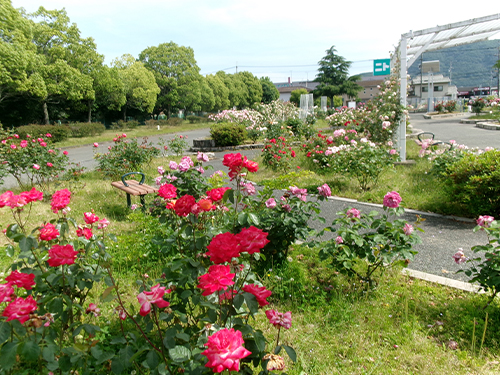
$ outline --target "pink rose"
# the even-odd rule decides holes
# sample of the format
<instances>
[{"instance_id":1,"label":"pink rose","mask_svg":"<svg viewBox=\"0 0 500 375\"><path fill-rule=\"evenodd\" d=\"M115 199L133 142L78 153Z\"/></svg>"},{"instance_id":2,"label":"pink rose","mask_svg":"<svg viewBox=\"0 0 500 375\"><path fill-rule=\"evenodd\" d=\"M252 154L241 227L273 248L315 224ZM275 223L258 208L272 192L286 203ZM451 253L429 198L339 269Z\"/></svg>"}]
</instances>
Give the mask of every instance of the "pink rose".
<instances>
[{"instance_id":1,"label":"pink rose","mask_svg":"<svg viewBox=\"0 0 500 375\"><path fill-rule=\"evenodd\" d=\"M405 235L410 236L412 233L414 229L411 224L405 223L404 228L403 226L403 230L405 234Z\"/></svg>"},{"instance_id":2,"label":"pink rose","mask_svg":"<svg viewBox=\"0 0 500 375\"><path fill-rule=\"evenodd\" d=\"M325 184L319 187L318 186L319 195L326 197L332 196L331 195L331 190L329 186L325 183Z\"/></svg>"},{"instance_id":3,"label":"pink rose","mask_svg":"<svg viewBox=\"0 0 500 375\"><path fill-rule=\"evenodd\" d=\"M49 167L53 167L53 164L49 162L47 162L47 166Z\"/></svg>"},{"instance_id":4,"label":"pink rose","mask_svg":"<svg viewBox=\"0 0 500 375\"><path fill-rule=\"evenodd\" d=\"M243 347L244 342L241 331L225 328L218 331L208 338L208 342L204 345L208 348L200 354L207 357L208 361L205 367L212 368L213 372L220 373L227 369L229 371L239 371L239 363L240 359L244 358L251 354L251 352Z\"/></svg>"},{"instance_id":5,"label":"pink rose","mask_svg":"<svg viewBox=\"0 0 500 375\"><path fill-rule=\"evenodd\" d=\"M40 168L41 167L37 164L34 164L33 167L35 170L39 170Z\"/></svg>"},{"instance_id":6,"label":"pink rose","mask_svg":"<svg viewBox=\"0 0 500 375\"><path fill-rule=\"evenodd\" d=\"M202 295L207 296L217 291L226 290L229 286L234 284L234 280L235 274L230 272L230 266L220 265L213 265L209 267L209 268L207 273L203 275L198 277L199 283L197 287L203 290Z\"/></svg>"},{"instance_id":7,"label":"pink rose","mask_svg":"<svg viewBox=\"0 0 500 375\"><path fill-rule=\"evenodd\" d=\"M92 224L98 221L99 219L98 215L97 217L93 212L86 212L82 215L84 215L84 220L86 224Z\"/></svg>"},{"instance_id":8,"label":"pink rose","mask_svg":"<svg viewBox=\"0 0 500 375\"><path fill-rule=\"evenodd\" d=\"M97 148L99 145L96 141L94 144L93 142L93 147Z\"/></svg>"},{"instance_id":9,"label":"pink rose","mask_svg":"<svg viewBox=\"0 0 500 375\"><path fill-rule=\"evenodd\" d=\"M351 208L346 212L346 216L352 219L360 219L360 211L354 208Z\"/></svg>"},{"instance_id":10,"label":"pink rose","mask_svg":"<svg viewBox=\"0 0 500 375\"><path fill-rule=\"evenodd\" d=\"M30 314L37 309L37 303L31 295L25 299L18 297L8 305L4 310L1 316L7 317L7 321L18 320L22 324L26 322L29 318Z\"/></svg>"},{"instance_id":11,"label":"pink rose","mask_svg":"<svg viewBox=\"0 0 500 375\"><path fill-rule=\"evenodd\" d=\"M344 242L342 237L341 236L337 236L335 240L336 244L342 244Z\"/></svg>"},{"instance_id":12,"label":"pink rose","mask_svg":"<svg viewBox=\"0 0 500 375\"><path fill-rule=\"evenodd\" d=\"M291 312L289 311L285 313L281 313L275 310L268 310L266 311L265 312L266 316L269 320L269 322L278 328L282 327L286 329L290 329L291 327L292 322L291 317Z\"/></svg>"},{"instance_id":13,"label":"pink rose","mask_svg":"<svg viewBox=\"0 0 500 375\"><path fill-rule=\"evenodd\" d=\"M55 244L48 251L49 255L48 264L52 267L56 267L65 264L69 265L74 264L78 251L75 251L72 245L69 244L64 246L59 245Z\"/></svg>"},{"instance_id":14,"label":"pink rose","mask_svg":"<svg viewBox=\"0 0 500 375\"><path fill-rule=\"evenodd\" d=\"M68 151L64 150L66 151L63 151L63 155L68 155Z\"/></svg>"},{"instance_id":15,"label":"pink rose","mask_svg":"<svg viewBox=\"0 0 500 375\"><path fill-rule=\"evenodd\" d=\"M494 217L487 215L481 215L476 221L477 225L482 227L484 228L488 228L494 220Z\"/></svg>"},{"instance_id":16,"label":"pink rose","mask_svg":"<svg viewBox=\"0 0 500 375\"><path fill-rule=\"evenodd\" d=\"M467 258L466 258L464 253L462 249L460 248L453 256L454 261L458 264L459 264L463 263L467 261Z\"/></svg>"},{"instance_id":17,"label":"pink rose","mask_svg":"<svg viewBox=\"0 0 500 375\"><path fill-rule=\"evenodd\" d=\"M267 208L271 208L272 209L276 207L276 202L274 198L269 198L265 203Z\"/></svg>"},{"instance_id":18,"label":"pink rose","mask_svg":"<svg viewBox=\"0 0 500 375\"><path fill-rule=\"evenodd\" d=\"M140 316L145 316L149 314L151 310L152 305L156 305L159 308L167 308L170 304L169 302L164 300L163 297L165 293L171 293L170 289L166 290L166 287L162 287L158 284L152 287L151 286L151 291L144 291L139 294L137 298L141 306L140 311Z\"/></svg>"},{"instance_id":19,"label":"pink rose","mask_svg":"<svg viewBox=\"0 0 500 375\"><path fill-rule=\"evenodd\" d=\"M402 200L401 196L397 193L397 192L393 191L388 193L384 196L383 203L384 206L390 208L397 208Z\"/></svg>"}]
</instances>

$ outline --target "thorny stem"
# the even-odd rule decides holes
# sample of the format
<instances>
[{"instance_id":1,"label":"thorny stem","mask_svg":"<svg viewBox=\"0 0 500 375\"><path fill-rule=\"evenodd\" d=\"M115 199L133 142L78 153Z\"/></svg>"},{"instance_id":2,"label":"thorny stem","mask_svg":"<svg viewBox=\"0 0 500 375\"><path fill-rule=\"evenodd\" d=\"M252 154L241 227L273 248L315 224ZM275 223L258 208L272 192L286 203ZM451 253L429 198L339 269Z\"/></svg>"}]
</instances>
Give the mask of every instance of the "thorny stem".
<instances>
[{"instance_id":1,"label":"thorny stem","mask_svg":"<svg viewBox=\"0 0 500 375\"><path fill-rule=\"evenodd\" d=\"M161 328L159 324L158 318L156 313L157 311L156 305L155 307L153 304L153 313L152 311L153 320L155 323L157 327L160 340L161 343L163 343L163 337L161 332ZM164 352L164 348L162 344L161 347L161 353L165 363L168 369L168 365L166 356Z\"/></svg>"}]
</instances>

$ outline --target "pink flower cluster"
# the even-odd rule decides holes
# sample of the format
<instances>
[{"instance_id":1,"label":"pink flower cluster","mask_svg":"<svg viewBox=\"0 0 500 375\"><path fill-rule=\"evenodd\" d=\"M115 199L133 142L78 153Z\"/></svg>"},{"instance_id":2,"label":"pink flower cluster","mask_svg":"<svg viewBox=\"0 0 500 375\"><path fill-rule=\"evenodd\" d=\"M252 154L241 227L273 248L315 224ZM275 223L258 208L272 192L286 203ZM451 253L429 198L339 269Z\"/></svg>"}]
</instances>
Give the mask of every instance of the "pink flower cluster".
<instances>
[{"instance_id":1,"label":"pink flower cluster","mask_svg":"<svg viewBox=\"0 0 500 375\"><path fill-rule=\"evenodd\" d=\"M58 213L59 211L64 209L69 205L71 196L71 192L67 189L64 189L57 191L52 195L51 202L51 206L52 210L54 213Z\"/></svg>"},{"instance_id":2,"label":"pink flower cluster","mask_svg":"<svg viewBox=\"0 0 500 375\"><path fill-rule=\"evenodd\" d=\"M494 221L494 217L487 215L481 215L476 221L477 225L483 228L489 228L493 222Z\"/></svg>"},{"instance_id":3,"label":"pink flower cluster","mask_svg":"<svg viewBox=\"0 0 500 375\"><path fill-rule=\"evenodd\" d=\"M28 204L39 200L43 200L43 193L39 191L34 188L33 187L30 191L26 191L19 194L20 195L16 195L11 191L7 191L0 195L0 208L7 206L11 208L11 209L15 209L20 208Z\"/></svg>"},{"instance_id":4,"label":"pink flower cluster","mask_svg":"<svg viewBox=\"0 0 500 375\"><path fill-rule=\"evenodd\" d=\"M35 284L34 279L36 274L30 273L22 273L16 270L13 270L10 275L5 278L7 282L3 284L0 284L0 303L10 302L5 308L2 314L3 317L7 317L7 321L17 320L22 324L30 319L30 314L37 309L37 304L31 295L24 299L20 297L16 298L15 292L13 287L22 288L30 291Z\"/></svg>"},{"instance_id":5,"label":"pink flower cluster","mask_svg":"<svg viewBox=\"0 0 500 375\"><path fill-rule=\"evenodd\" d=\"M397 192L393 191L386 194L383 199L383 205L384 207L393 208L398 208L402 200L401 196L397 193Z\"/></svg>"}]
</instances>

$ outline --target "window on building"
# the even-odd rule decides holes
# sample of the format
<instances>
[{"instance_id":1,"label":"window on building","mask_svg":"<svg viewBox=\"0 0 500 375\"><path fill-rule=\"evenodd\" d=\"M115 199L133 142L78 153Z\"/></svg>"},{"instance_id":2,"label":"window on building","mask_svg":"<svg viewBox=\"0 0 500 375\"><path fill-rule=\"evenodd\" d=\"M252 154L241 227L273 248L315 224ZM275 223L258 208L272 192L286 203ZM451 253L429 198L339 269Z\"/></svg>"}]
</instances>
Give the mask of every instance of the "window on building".
<instances>
[{"instance_id":1,"label":"window on building","mask_svg":"<svg viewBox=\"0 0 500 375\"><path fill-rule=\"evenodd\" d=\"M442 85L440 86L434 86L434 91L437 92L441 92L443 91L443 87Z\"/></svg>"},{"instance_id":2,"label":"window on building","mask_svg":"<svg viewBox=\"0 0 500 375\"><path fill-rule=\"evenodd\" d=\"M428 92L428 87L424 86L423 88L422 86L422 92Z\"/></svg>"}]
</instances>

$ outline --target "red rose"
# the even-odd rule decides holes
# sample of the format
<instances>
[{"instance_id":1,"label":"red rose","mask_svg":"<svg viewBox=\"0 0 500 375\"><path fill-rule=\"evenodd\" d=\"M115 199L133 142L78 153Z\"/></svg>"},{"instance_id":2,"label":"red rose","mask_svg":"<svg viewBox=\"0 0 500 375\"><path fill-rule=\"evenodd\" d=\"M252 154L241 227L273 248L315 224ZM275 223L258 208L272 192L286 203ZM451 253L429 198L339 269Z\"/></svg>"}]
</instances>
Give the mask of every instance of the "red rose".
<instances>
[{"instance_id":1,"label":"red rose","mask_svg":"<svg viewBox=\"0 0 500 375\"><path fill-rule=\"evenodd\" d=\"M233 257L239 257L240 253L239 248L238 241L235 235L229 232L219 234L212 238L211 242L207 247L208 251L205 255L210 256L210 260L214 263L218 264L228 262L230 262Z\"/></svg>"},{"instance_id":2,"label":"red rose","mask_svg":"<svg viewBox=\"0 0 500 375\"><path fill-rule=\"evenodd\" d=\"M74 250L73 246L68 244L64 246L58 245L53 245L51 249L49 249L49 255L48 264L52 267L56 267L65 264L69 265L74 264L75 259L78 253L79 252Z\"/></svg>"},{"instance_id":3,"label":"red rose","mask_svg":"<svg viewBox=\"0 0 500 375\"><path fill-rule=\"evenodd\" d=\"M236 235L237 240L240 246L239 252L247 252L251 254L258 252L268 243L271 242L267 238L268 233L264 232L260 229L253 226L249 228L243 228L240 233Z\"/></svg>"},{"instance_id":4,"label":"red rose","mask_svg":"<svg viewBox=\"0 0 500 375\"><path fill-rule=\"evenodd\" d=\"M222 187L220 188L215 188L210 190L206 192L207 196L214 202L216 202L222 199L225 192L231 188L227 187Z\"/></svg>"},{"instance_id":5,"label":"red rose","mask_svg":"<svg viewBox=\"0 0 500 375\"><path fill-rule=\"evenodd\" d=\"M230 272L230 266L218 265L213 265L209 267L209 268L207 273L203 275L198 278L199 282L198 288L203 289L202 295L207 296L217 291L226 290L229 285L234 285L234 280L235 274Z\"/></svg>"},{"instance_id":6,"label":"red rose","mask_svg":"<svg viewBox=\"0 0 500 375\"><path fill-rule=\"evenodd\" d=\"M77 236L80 237L85 237L87 240L91 238L93 234L91 229L89 228L78 228L76 231Z\"/></svg>"},{"instance_id":7,"label":"red rose","mask_svg":"<svg viewBox=\"0 0 500 375\"><path fill-rule=\"evenodd\" d=\"M249 172L253 173L257 172L259 167L257 162L245 159L244 162L244 166Z\"/></svg>"},{"instance_id":8,"label":"red rose","mask_svg":"<svg viewBox=\"0 0 500 375\"><path fill-rule=\"evenodd\" d=\"M99 217L97 216L92 212L86 212L82 215L84 215L84 220L86 224L92 224L98 221L99 221Z\"/></svg>"},{"instance_id":9,"label":"red rose","mask_svg":"<svg viewBox=\"0 0 500 375\"><path fill-rule=\"evenodd\" d=\"M39 200L43 200L43 194L41 191L37 191L34 187L29 191L23 192L20 194L24 199L26 202L27 203L33 202Z\"/></svg>"},{"instance_id":10,"label":"red rose","mask_svg":"<svg viewBox=\"0 0 500 375\"><path fill-rule=\"evenodd\" d=\"M175 211L178 216L186 216L191 213L193 205L194 206L196 202L196 201L194 197L190 195L185 195L176 201L174 208Z\"/></svg>"},{"instance_id":11,"label":"red rose","mask_svg":"<svg viewBox=\"0 0 500 375\"><path fill-rule=\"evenodd\" d=\"M40 237L39 235L40 240L49 241L58 237L59 236L59 232L52 223L47 223L44 227L40 228Z\"/></svg>"},{"instance_id":12,"label":"red rose","mask_svg":"<svg viewBox=\"0 0 500 375\"><path fill-rule=\"evenodd\" d=\"M268 290L264 287L261 287L255 284L248 284L243 287L243 291L247 292L254 295L255 296L260 307L262 307L269 304L269 303L266 299L268 298L267 297L271 296L272 292Z\"/></svg>"},{"instance_id":13,"label":"red rose","mask_svg":"<svg viewBox=\"0 0 500 375\"><path fill-rule=\"evenodd\" d=\"M30 291L35 284L34 280L35 276L36 275L32 273L26 274L27 273L22 273L16 270L14 270L9 276L5 278L6 281L12 285L16 285L18 287L23 288Z\"/></svg>"},{"instance_id":14,"label":"red rose","mask_svg":"<svg viewBox=\"0 0 500 375\"><path fill-rule=\"evenodd\" d=\"M25 299L18 297L7 306L3 312L1 316L7 317L7 321L10 321L16 319L22 324L28 320L31 313L37 309L37 303L31 295Z\"/></svg>"},{"instance_id":15,"label":"red rose","mask_svg":"<svg viewBox=\"0 0 500 375\"><path fill-rule=\"evenodd\" d=\"M200 209L203 211L207 212L213 209L214 205L212 204L211 200L207 199L201 199L198 203Z\"/></svg>"},{"instance_id":16,"label":"red rose","mask_svg":"<svg viewBox=\"0 0 500 375\"><path fill-rule=\"evenodd\" d=\"M69 205L71 196L71 192L67 189L61 189L63 190L56 191L53 195L51 200L51 204L52 210L54 213L58 213L58 211L63 209L67 207Z\"/></svg>"},{"instance_id":17,"label":"red rose","mask_svg":"<svg viewBox=\"0 0 500 375\"><path fill-rule=\"evenodd\" d=\"M159 196L165 199L175 199L177 196L176 187L171 184L164 184L159 188L158 193Z\"/></svg>"}]
</instances>

